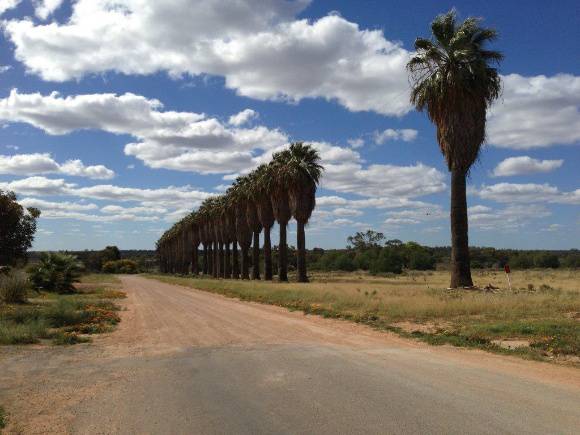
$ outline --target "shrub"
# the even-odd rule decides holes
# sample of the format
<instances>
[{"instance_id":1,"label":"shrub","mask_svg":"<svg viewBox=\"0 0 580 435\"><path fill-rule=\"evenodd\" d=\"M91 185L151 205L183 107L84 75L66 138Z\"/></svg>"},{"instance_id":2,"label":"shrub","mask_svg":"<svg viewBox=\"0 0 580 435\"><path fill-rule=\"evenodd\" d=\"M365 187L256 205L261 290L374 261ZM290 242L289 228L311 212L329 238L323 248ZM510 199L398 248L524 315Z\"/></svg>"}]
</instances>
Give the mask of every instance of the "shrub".
<instances>
[{"instance_id":1,"label":"shrub","mask_svg":"<svg viewBox=\"0 0 580 435\"><path fill-rule=\"evenodd\" d=\"M29 283L25 273L18 271L12 271L5 275L0 273L0 299L6 303L24 303L27 299L27 291L29 287Z\"/></svg>"},{"instance_id":2,"label":"shrub","mask_svg":"<svg viewBox=\"0 0 580 435\"><path fill-rule=\"evenodd\" d=\"M378 258L371 263L370 273L375 274L388 272L398 274L402 273L403 260L397 253L390 249L383 249L380 254Z\"/></svg>"},{"instance_id":3,"label":"shrub","mask_svg":"<svg viewBox=\"0 0 580 435\"><path fill-rule=\"evenodd\" d=\"M73 283L78 281L83 267L75 256L58 253L43 253L40 259L40 263L30 269L32 282L36 288L59 293L66 293L74 290Z\"/></svg>"},{"instance_id":4,"label":"shrub","mask_svg":"<svg viewBox=\"0 0 580 435\"><path fill-rule=\"evenodd\" d=\"M133 274L138 273L139 269L137 263L134 261L126 259L121 260L109 261L104 263L102 268L102 272L107 273L114 273Z\"/></svg>"},{"instance_id":5,"label":"shrub","mask_svg":"<svg viewBox=\"0 0 580 435\"><path fill-rule=\"evenodd\" d=\"M64 299L59 299L56 303L50 306L47 310L45 315L51 326L56 328L73 325L81 323L90 316L87 312L79 310L78 304L72 301Z\"/></svg>"}]
</instances>

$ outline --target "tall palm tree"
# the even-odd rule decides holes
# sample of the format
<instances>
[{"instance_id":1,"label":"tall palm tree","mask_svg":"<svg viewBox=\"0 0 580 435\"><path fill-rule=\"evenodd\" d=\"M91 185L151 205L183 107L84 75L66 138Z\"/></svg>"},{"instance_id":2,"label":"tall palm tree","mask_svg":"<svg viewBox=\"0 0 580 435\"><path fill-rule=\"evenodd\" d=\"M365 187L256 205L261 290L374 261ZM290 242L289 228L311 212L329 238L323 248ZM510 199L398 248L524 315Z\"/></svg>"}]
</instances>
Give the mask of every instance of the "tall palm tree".
<instances>
[{"instance_id":1,"label":"tall palm tree","mask_svg":"<svg viewBox=\"0 0 580 435\"><path fill-rule=\"evenodd\" d=\"M320 164L320 157L318 151L311 146L300 142L295 142L290 145L289 149L282 152L284 164L280 168L278 176L288 188L290 207L293 216L297 222L297 282L307 282L305 235L305 227L315 207L315 199L316 189L324 169Z\"/></svg>"},{"instance_id":2,"label":"tall palm tree","mask_svg":"<svg viewBox=\"0 0 580 435\"><path fill-rule=\"evenodd\" d=\"M253 186L255 183L255 172L248 174L246 183L244 185L244 193L247 199L246 206L246 214L248 225L252 231L253 235L252 252L252 279L256 280L260 280L260 269L259 265L260 261L260 233L262 230L262 225L259 218Z\"/></svg>"},{"instance_id":3,"label":"tall palm tree","mask_svg":"<svg viewBox=\"0 0 580 435\"><path fill-rule=\"evenodd\" d=\"M246 208L247 198L245 192L245 183L247 183L247 177L239 177L233 185L227 192L234 206L235 214L236 239L240 246L241 250L241 279L249 279L249 262L248 253L251 243L252 235L252 231L247 222L247 212Z\"/></svg>"},{"instance_id":4,"label":"tall palm tree","mask_svg":"<svg viewBox=\"0 0 580 435\"><path fill-rule=\"evenodd\" d=\"M271 176L268 165L262 164L254 171L251 185L250 183L251 195L255 202L258 218L264 230L264 242L263 246L264 256L264 280L272 280L273 277L272 262L271 237L270 236L272 227L275 221L270 196L268 189L268 181Z\"/></svg>"},{"instance_id":5,"label":"tall palm tree","mask_svg":"<svg viewBox=\"0 0 580 435\"><path fill-rule=\"evenodd\" d=\"M460 24L456 23L456 14L453 10L436 18L431 25L432 35L431 39L417 38L415 45L416 53L407 64L412 84L411 101L420 112L426 110L429 118L436 125L438 142L451 174L451 207L452 263L451 288L473 286L470 268L466 190L466 178L472 165L476 161L485 138L486 110L501 93L501 81L497 68L492 67L503 59L502 53L487 49L487 44L497 38L497 31L479 26L480 19L470 17Z\"/></svg>"},{"instance_id":6,"label":"tall palm tree","mask_svg":"<svg viewBox=\"0 0 580 435\"><path fill-rule=\"evenodd\" d=\"M267 189L270 195L270 199L274 216L279 225L278 266L278 277L279 281L288 281L287 271L288 269L287 246L287 225L291 217L291 213L289 201L288 186L285 184L287 180L278 176L282 173L287 153L279 152L273 154L272 160L269 164L269 171L271 175L267 180Z\"/></svg>"}]
</instances>

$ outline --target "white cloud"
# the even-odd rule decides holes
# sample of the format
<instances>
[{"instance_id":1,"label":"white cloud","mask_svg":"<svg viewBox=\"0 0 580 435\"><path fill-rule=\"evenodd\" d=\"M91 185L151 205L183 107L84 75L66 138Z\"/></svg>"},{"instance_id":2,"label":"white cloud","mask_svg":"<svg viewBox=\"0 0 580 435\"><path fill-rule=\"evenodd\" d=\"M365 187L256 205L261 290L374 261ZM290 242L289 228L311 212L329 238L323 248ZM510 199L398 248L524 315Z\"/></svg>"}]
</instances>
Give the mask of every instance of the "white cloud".
<instances>
[{"instance_id":1,"label":"white cloud","mask_svg":"<svg viewBox=\"0 0 580 435\"><path fill-rule=\"evenodd\" d=\"M493 176L510 176L534 173L546 173L561 167L564 161L562 160L542 160L534 159L528 156L521 156L519 157L511 157L504 160L497 165L493 172Z\"/></svg>"},{"instance_id":2,"label":"white cloud","mask_svg":"<svg viewBox=\"0 0 580 435\"><path fill-rule=\"evenodd\" d=\"M22 205L26 207L34 207L40 209L44 216L48 211L52 212L61 211L89 211L98 209L98 205L91 203L85 203L67 202L65 201L61 202L47 201L36 198L30 197L28 198L24 198L18 201Z\"/></svg>"},{"instance_id":3,"label":"white cloud","mask_svg":"<svg viewBox=\"0 0 580 435\"><path fill-rule=\"evenodd\" d=\"M63 0L34 0L35 8L35 15L42 20L46 20L49 16L53 14L53 12L61 6Z\"/></svg>"},{"instance_id":4,"label":"white cloud","mask_svg":"<svg viewBox=\"0 0 580 435\"><path fill-rule=\"evenodd\" d=\"M54 135L62 135L78 130L97 129L116 134L129 134L141 141L125 145L125 154L137 157L150 167L205 173L223 173L245 170L255 165L254 153L282 146L288 142L288 137L279 130L271 130L261 126L246 128L228 127L215 118L209 118L202 114L186 112L162 111L162 103L129 93L119 96L112 94L96 94L62 97L56 93L44 96L40 94L21 94L16 90L12 90L8 98L0 99L0 120L11 122L25 122Z\"/></svg>"},{"instance_id":5,"label":"white cloud","mask_svg":"<svg viewBox=\"0 0 580 435\"><path fill-rule=\"evenodd\" d=\"M228 123L234 126L238 127L242 125L246 124L252 120L259 118L259 113L251 109L244 109L244 110L234 115L230 116Z\"/></svg>"},{"instance_id":6,"label":"white cloud","mask_svg":"<svg viewBox=\"0 0 580 435\"><path fill-rule=\"evenodd\" d=\"M384 222L388 226L412 225L435 221L448 218L448 215L442 210L441 206L433 204L432 206L396 211L391 211L387 213L387 217Z\"/></svg>"},{"instance_id":7,"label":"white cloud","mask_svg":"<svg viewBox=\"0 0 580 435\"><path fill-rule=\"evenodd\" d=\"M79 160L69 160L61 164L57 163L50 154L44 153L34 153L32 154L4 155L0 155L0 174L23 175L60 174L74 176L85 177L93 179L110 179L114 177L116 173L102 165L86 166Z\"/></svg>"},{"instance_id":8,"label":"white cloud","mask_svg":"<svg viewBox=\"0 0 580 435\"><path fill-rule=\"evenodd\" d=\"M355 138L351 139L348 139L347 142L353 149L354 147L354 149L363 147L365 143L363 139L361 138Z\"/></svg>"},{"instance_id":9,"label":"white cloud","mask_svg":"<svg viewBox=\"0 0 580 435\"><path fill-rule=\"evenodd\" d=\"M546 227L541 229L541 231L550 232L556 232L560 231L561 228L563 228L563 225L559 224L551 224Z\"/></svg>"},{"instance_id":10,"label":"white cloud","mask_svg":"<svg viewBox=\"0 0 580 435\"><path fill-rule=\"evenodd\" d=\"M12 69L12 66L8 65L0 65L0 74L2 74Z\"/></svg>"},{"instance_id":11,"label":"white cloud","mask_svg":"<svg viewBox=\"0 0 580 435\"><path fill-rule=\"evenodd\" d=\"M339 207L331 211L332 214L336 216L350 217L354 217L364 215L362 214L364 213L359 210L351 208Z\"/></svg>"},{"instance_id":12,"label":"white cloud","mask_svg":"<svg viewBox=\"0 0 580 435\"><path fill-rule=\"evenodd\" d=\"M188 186L170 186L165 188L149 189L134 188L111 185L97 185L85 187L80 187L75 184L68 183L63 179L52 179L37 176L0 184L0 189L14 191L22 195L55 196L72 196L91 199L108 200L123 202L140 202L147 207L181 206L185 203L193 208L211 194L203 192Z\"/></svg>"},{"instance_id":13,"label":"white cloud","mask_svg":"<svg viewBox=\"0 0 580 435\"><path fill-rule=\"evenodd\" d=\"M498 184L487 186L482 186L480 190L475 190L474 193L484 199L507 203L533 203L544 202L566 204L580 204L580 189L569 192L560 192L557 187L546 184L541 184L529 183L525 184L505 183L498 183Z\"/></svg>"},{"instance_id":14,"label":"white cloud","mask_svg":"<svg viewBox=\"0 0 580 435\"><path fill-rule=\"evenodd\" d=\"M8 10L15 8L19 3L20 5L21 0L0 0L0 15L1 15Z\"/></svg>"},{"instance_id":15,"label":"white cloud","mask_svg":"<svg viewBox=\"0 0 580 435\"><path fill-rule=\"evenodd\" d=\"M550 216L551 212L543 205L531 204L516 204L509 205L502 209L492 209L488 207L477 209L477 206L468 209L470 227L477 228L481 230L502 231L510 231L518 229L527 225L532 221Z\"/></svg>"},{"instance_id":16,"label":"white cloud","mask_svg":"<svg viewBox=\"0 0 580 435\"><path fill-rule=\"evenodd\" d=\"M326 170L322 182L322 187L340 192L352 193L364 196L380 198L386 197L395 198L411 198L441 192L446 189L445 175L436 169L420 163L409 166L403 166L374 164L364 168L358 163L347 163L343 164L325 164Z\"/></svg>"},{"instance_id":17,"label":"white cloud","mask_svg":"<svg viewBox=\"0 0 580 435\"><path fill-rule=\"evenodd\" d=\"M387 129L381 132L375 131L373 136L375 144L381 145L388 141L399 141L410 142L416 139L418 135L418 131L414 129Z\"/></svg>"},{"instance_id":18,"label":"white cloud","mask_svg":"<svg viewBox=\"0 0 580 435\"><path fill-rule=\"evenodd\" d=\"M518 149L528 149L561 144L574 144L580 142L580 77L567 74L561 74L550 77L542 76L527 77L516 74L511 74L503 77L504 88L502 98L494 104L488 116L488 140L490 144L500 147Z\"/></svg>"},{"instance_id":19,"label":"white cloud","mask_svg":"<svg viewBox=\"0 0 580 435\"><path fill-rule=\"evenodd\" d=\"M74 3L71 18L65 23L34 24L30 19L12 20L5 23L5 33L15 46L15 56L30 72L52 81L63 81L108 71L139 75L165 71L175 77L206 74L224 76L226 86L244 96L265 100L297 100L318 97L336 101L351 111L373 111L388 115L402 115L410 111L407 74L404 68L411 54L397 43L386 40L381 30L361 30L358 25L334 14L312 21L295 17L308 5L309 1L264 0L257 4L249 0L231 1L225 14L222 0L180 0L151 2L145 7L139 0L115 0L114 5L109 1L80 0Z\"/></svg>"}]
</instances>

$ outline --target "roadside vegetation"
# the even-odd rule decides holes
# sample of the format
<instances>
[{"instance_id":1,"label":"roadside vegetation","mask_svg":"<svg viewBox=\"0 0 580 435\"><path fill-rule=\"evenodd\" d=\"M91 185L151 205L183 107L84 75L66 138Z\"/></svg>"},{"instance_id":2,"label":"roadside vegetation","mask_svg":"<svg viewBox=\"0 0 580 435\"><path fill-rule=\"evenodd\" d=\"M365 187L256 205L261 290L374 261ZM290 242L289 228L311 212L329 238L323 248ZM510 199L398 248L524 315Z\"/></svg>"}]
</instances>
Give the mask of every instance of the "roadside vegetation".
<instances>
[{"instance_id":1,"label":"roadside vegetation","mask_svg":"<svg viewBox=\"0 0 580 435\"><path fill-rule=\"evenodd\" d=\"M484 270L474 271L473 277L477 285L496 289L485 291L458 289L447 290L449 273L444 271L406 271L399 275L373 276L365 272L339 273L312 273L310 283L279 283L256 281L219 280L161 275L148 275L161 281L204 290L244 300L276 305L326 317L339 318L367 324L379 329L385 329L434 344L451 344L457 346L474 347L536 359L567 361L573 364L580 364L580 272L575 270L523 270L512 273L512 291L508 290L504 272Z\"/></svg>"},{"instance_id":2,"label":"roadside vegetation","mask_svg":"<svg viewBox=\"0 0 580 435\"><path fill-rule=\"evenodd\" d=\"M112 331L120 320L118 313L119 308L113 300L125 297L124 293L117 290L119 281L112 275L89 275L79 278L76 270L77 266L75 257L58 254L52 254L40 264L31 268L30 276L21 270L5 271L0 277L0 345L34 344L43 342L64 345L90 341L90 335Z\"/></svg>"}]
</instances>

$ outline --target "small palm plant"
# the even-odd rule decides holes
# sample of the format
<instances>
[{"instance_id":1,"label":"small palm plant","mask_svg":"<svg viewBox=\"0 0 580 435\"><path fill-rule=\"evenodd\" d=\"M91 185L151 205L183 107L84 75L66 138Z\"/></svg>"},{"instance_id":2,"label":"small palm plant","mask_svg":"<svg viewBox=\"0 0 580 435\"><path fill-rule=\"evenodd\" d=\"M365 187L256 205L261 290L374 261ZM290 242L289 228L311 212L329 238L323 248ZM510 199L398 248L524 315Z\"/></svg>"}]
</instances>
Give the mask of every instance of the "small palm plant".
<instances>
[{"instance_id":1,"label":"small palm plant","mask_svg":"<svg viewBox=\"0 0 580 435\"><path fill-rule=\"evenodd\" d=\"M466 191L466 178L471 167L478 157L485 138L486 116L487 108L500 96L501 82L499 74L493 64L498 64L503 58L502 53L487 49L487 44L498 36L496 30L480 27L478 18L468 18L461 24L456 23L456 14L453 10L436 18L431 25L432 39L417 38L415 45L416 53L407 64L412 84L411 101L420 112L426 110L429 118L436 126L439 145L451 174L451 209L452 265L451 288L472 286L468 241L468 225Z\"/></svg>"},{"instance_id":2,"label":"small palm plant","mask_svg":"<svg viewBox=\"0 0 580 435\"><path fill-rule=\"evenodd\" d=\"M30 280L36 288L51 292L66 293L74 291L74 283L79 281L80 276L84 266L79 262L75 256L61 253L42 253L39 264L34 266L30 270Z\"/></svg>"}]
</instances>

